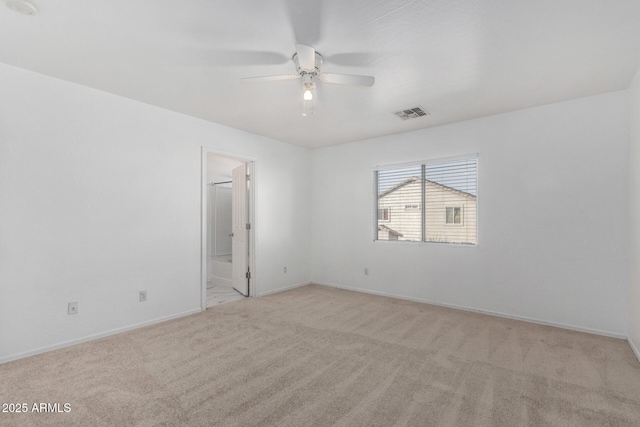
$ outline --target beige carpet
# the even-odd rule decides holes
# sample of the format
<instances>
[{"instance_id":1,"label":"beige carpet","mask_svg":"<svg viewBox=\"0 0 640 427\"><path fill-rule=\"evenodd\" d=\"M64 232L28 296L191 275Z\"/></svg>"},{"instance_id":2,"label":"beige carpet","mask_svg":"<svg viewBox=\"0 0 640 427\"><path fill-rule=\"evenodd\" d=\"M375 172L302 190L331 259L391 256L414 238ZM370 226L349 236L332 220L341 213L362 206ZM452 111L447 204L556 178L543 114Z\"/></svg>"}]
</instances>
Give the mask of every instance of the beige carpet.
<instances>
[{"instance_id":1,"label":"beige carpet","mask_svg":"<svg viewBox=\"0 0 640 427\"><path fill-rule=\"evenodd\" d=\"M70 413L0 414L0 425L216 426L640 426L640 366L626 341L399 300L317 286L307 286L292 291L220 305L199 314L13 362L0 365L0 394L2 402L70 403Z\"/></svg>"}]
</instances>

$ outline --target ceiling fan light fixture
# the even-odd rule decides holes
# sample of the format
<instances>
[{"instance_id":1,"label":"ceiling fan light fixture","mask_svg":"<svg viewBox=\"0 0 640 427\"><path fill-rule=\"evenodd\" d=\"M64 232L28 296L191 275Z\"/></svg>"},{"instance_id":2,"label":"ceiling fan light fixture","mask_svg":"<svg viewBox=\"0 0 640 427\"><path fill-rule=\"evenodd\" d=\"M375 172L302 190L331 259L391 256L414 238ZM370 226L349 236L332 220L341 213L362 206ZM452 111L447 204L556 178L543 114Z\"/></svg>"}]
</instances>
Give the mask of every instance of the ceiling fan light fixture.
<instances>
[{"instance_id":1,"label":"ceiling fan light fixture","mask_svg":"<svg viewBox=\"0 0 640 427\"><path fill-rule=\"evenodd\" d=\"M309 89L305 89L303 95L303 99L306 101L310 101L313 99L313 95L311 90Z\"/></svg>"},{"instance_id":2,"label":"ceiling fan light fixture","mask_svg":"<svg viewBox=\"0 0 640 427\"><path fill-rule=\"evenodd\" d=\"M313 74L308 73L304 73L302 76L303 100L303 108L302 115L305 116L312 115L314 108L314 102L316 98L315 94L316 90L316 86L313 78Z\"/></svg>"}]
</instances>

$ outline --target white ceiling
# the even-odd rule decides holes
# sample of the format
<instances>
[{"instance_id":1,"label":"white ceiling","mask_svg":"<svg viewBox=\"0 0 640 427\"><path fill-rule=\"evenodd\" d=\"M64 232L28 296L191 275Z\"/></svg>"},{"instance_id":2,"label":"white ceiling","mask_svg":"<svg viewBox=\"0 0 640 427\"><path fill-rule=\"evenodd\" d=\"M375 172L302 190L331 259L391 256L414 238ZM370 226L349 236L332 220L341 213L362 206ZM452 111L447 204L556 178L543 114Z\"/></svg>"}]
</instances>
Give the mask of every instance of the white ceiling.
<instances>
[{"instance_id":1,"label":"white ceiling","mask_svg":"<svg viewBox=\"0 0 640 427\"><path fill-rule=\"evenodd\" d=\"M626 88L640 63L640 0L244 0L233 1L195 0L168 1L132 0L31 0L40 9L36 17L25 17L0 6L0 62L20 67L218 123L306 147L318 147L411 130ZM292 57L295 42L309 44L326 57L323 72L375 75L377 83L371 88L325 85L318 87L319 106L312 117L301 117L301 84L299 80L259 83L240 82L242 77L294 73ZM404 122L391 112L421 105L432 115Z\"/></svg>"}]
</instances>

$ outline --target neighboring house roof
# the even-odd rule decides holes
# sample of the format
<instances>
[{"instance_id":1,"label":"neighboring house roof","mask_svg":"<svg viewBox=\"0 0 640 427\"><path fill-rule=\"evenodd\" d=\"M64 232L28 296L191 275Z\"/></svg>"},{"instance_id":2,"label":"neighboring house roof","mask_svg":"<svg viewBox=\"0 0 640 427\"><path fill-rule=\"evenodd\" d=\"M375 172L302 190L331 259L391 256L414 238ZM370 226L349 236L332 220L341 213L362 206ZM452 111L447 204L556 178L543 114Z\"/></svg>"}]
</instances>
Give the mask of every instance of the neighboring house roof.
<instances>
[{"instance_id":1,"label":"neighboring house roof","mask_svg":"<svg viewBox=\"0 0 640 427\"><path fill-rule=\"evenodd\" d=\"M395 191L409 184L411 184L422 181L417 177L411 177L400 183L386 190L378 196L382 198ZM459 190L439 183L434 181L429 180L425 180L425 182L438 186L444 189L461 195L469 198L476 199L476 196L470 193Z\"/></svg>"},{"instance_id":2,"label":"neighboring house roof","mask_svg":"<svg viewBox=\"0 0 640 427\"><path fill-rule=\"evenodd\" d=\"M391 234L393 234L399 237L403 237L403 234L384 225L378 225L378 231L385 230L386 230Z\"/></svg>"}]
</instances>

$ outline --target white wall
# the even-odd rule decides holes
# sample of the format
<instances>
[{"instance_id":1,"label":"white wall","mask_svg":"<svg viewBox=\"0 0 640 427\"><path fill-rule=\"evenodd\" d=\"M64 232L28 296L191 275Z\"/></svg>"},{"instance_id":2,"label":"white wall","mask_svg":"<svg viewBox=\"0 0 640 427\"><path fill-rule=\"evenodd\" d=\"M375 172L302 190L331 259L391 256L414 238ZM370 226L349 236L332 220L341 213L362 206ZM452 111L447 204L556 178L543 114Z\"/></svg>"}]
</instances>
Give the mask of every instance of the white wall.
<instances>
[{"instance_id":1,"label":"white wall","mask_svg":"<svg viewBox=\"0 0 640 427\"><path fill-rule=\"evenodd\" d=\"M0 362L75 341L199 310L201 297L200 280L201 145L212 150L256 157L256 283L259 294L309 281L309 151L286 144L8 66L0 65L0 284ZM79 315L67 316L68 301L79 301ZM148 290L149 301L138 302L138 290ZM284 265L288 266L288 274L281 272Z\"/></svg>"},{"instance_id":2,"label":"white wall","mask_svg":"<svg viewBox=\"0 0 640 427\"><path fill-rule=\"evenodd\" d=\"M630 241L629 274L628 308L629 316L629 341L640 360L640 68L635 76L629 89L630 103L630 119L629 170L629 186L630 228L629 237Z\"/></svg>"},{"instance_id":3,"label":"white wall","mask_svg":"<svg viewBox=\"0 0 640 427\"><path fill-rule=\"evenodd\" d=\"M586 98L417 131L320 149L313 152L312 207L312 278L314 282L503 314L618 336L627 336L627 276L628 190L627 186L628 108L626 91ZM373 166L479 152L478 247L460 247L452 245L373 242L374 213ZM370 275L363 275L363 267L369 267Z\"/></svg>"}]
</instances>

